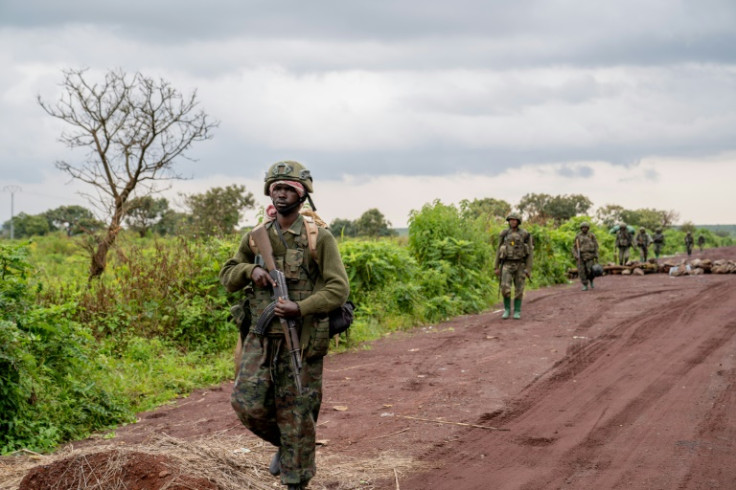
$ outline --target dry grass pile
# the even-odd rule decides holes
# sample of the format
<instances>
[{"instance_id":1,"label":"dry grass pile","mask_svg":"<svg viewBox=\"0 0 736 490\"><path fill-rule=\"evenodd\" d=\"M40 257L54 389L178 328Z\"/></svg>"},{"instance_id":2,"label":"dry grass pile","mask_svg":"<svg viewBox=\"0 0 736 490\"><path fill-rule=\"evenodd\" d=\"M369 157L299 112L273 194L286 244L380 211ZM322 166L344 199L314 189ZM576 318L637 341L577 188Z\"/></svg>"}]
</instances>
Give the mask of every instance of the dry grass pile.
<instances>
[{"instance_id":1,"label":"dry grass pile","mask_svg":"<svg viewBox=\"0 0 736 490\"><path fill-rule=\"evenodd\" d=\"M147 443L132 445L97 445L75 450L71 445L51 455L23 452L0 458L0 490L17 490L23 477L33 468L42 465L47 466L70 459L78 467L74 469L76 484L72 487L78 490L99 488L99 477L97 483L85 473L83 461L101 453L110 453L102 472L97 466L97 473L109 477L106 489L131 477L121 473L124 461L131 455L145 454L165 457L172 473L195 476L209 480L222 490L240 490L244 489L269 490L282 487L275 478L268 473L267 467L274 450L271 446L251 437L239 436L213 436L192 441L182 440L163 435ZM308 488L316 490L331 490L374 489L377 482L394 482L397 487L402 476L422 468L421 464L409 458L390 453L384 453L374 458L349 459L321 448L318 452L318 473ZM67 486L58 490L72 488Z\"/></svg>"}]
</instances>

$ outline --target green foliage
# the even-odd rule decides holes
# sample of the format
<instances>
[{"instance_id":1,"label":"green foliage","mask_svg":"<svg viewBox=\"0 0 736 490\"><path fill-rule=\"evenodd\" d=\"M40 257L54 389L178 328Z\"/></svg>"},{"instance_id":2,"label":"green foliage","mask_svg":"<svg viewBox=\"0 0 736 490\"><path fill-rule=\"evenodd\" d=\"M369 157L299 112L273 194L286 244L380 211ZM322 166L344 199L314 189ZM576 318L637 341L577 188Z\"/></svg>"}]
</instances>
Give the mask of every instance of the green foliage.
<instances>
[{"instance_id":1,"label":"green foliage","mask_svg":"<svg viewBox=\"0 0 736 490\"><path fill-rule=\"evenodd\" d=\"M485 198L481 199L474 199L473 201L465 200L461 201L460 206L463 218L470 220L474 220L480 217L488 223L495 222L504 221L511 211L511 205L504 200L498 200L494 198Z\"/></svg>"},{"instance_id":2,"label":"green foliage","mask_svg":"<svg viewBox=\"0 0 736 490\"><path fill-rule=\"evenodd\" d=\"M358 236L371 237L393 236L396 234L391 228L391 223L385 219L385 216L375 207L364 212L354 223L355 229Z\"/></svg>"},{"instance_id":3,"label":"green foliage","mask_svg":"<svg viewBox=\"0 0 736 490\"><path fill-rule=\"evenodd\" d=\"M15 238L26 238L34 236L42 236L47 234L52 230L48 222L43 215L29 215L22 212L12 218L13 233ZM3 225L3 228L8 230L8 237L11 224L11 220L7 220Z\"/></svg>"},{"instance_id":4,"label":"green foliage","mask_svg":"<svg viewBox=\"0 0 736 490\"><path fill-rule=\"evenodd\" d=\"M396 236L397 232L391 228L391 224L377 208L373 208L366 211L355 221L340 218L333 220L330 226L332 232L337 238L346 237L385 237Z\"/></svg>"},{"instance_id":5,"label":"green foliage","mask_svg":"<svg viewBox=\"0 0 736 490\"><path fill-rule=\"evenodd\" d=\"M252 193L247 191L244 185L233 184L226 187L214 187L201 194L193 194L184 196L184 201L190 211L188 218L188 229L190 234L201 237L213 236L222 237L231 235L242 218L243 210L253 208L255 203Z\"/></svg>"},{"instance_id":6,"label":"green foliage","mask_svg":"<svg viewBox=\"0 0 736 490\"><path fill-rule=\"evenodd\" d=\"M94 217L93 213L84 207L76 205L70 205L68 206L63 206L47 211L42 214L47 220L52 230L56 231L63 230L69 236L77 235L81 233L89 233L98 231L102 229L104 225Z\"/></svg>"},{"instance_id":7,"label":"green foliage","mask_svg":"<svg viewBox=\"0 0 736 490\"><path fill-rule=\"evenodd\" d=\"M586 196L580 194L551 196L547 194L533 194L525 194L521 199L518 206L520 212L526 216L527 221L535 223L544 223L552 219L557 225L573 217L586 213L593 204Z\"/></svg>"},{"instance_id":8,"label":"green foliage","mask_svg":"<svg viewBox=\"0 0 736 490\"><path fill-rule=\"evenodd\" d=\"M34 304L34 291L29 281L32 270L26 260L27 252L25 247L16 247L0 244L0 260L2 280L0 288L0 402L0 453L6 453L21 447L29 447L40 450L52 449L58 442L87 435L89 431L129 419L132 414L127 408L121 395L109 389L98 361L89 355L94 349L94 342L86 329L73 319L76 313L76 305L72 303L45 306Z\"/></svg>"},{"instance_id":9,"label":"green foliage","mask_svg":"<svg viewBox=\"0 0 736 490\"><path fill-rule=\"evenodd\" d=\"M346 219L338 218L333 220L329 227L332 233L336 238L353 237L357 236L357 232L354 221Z\"/></svg>"},{"instance_id":10,"label":"green foliage","mask_svg":"<svg viewBox=\"0 0 736 490\"><path fill-rule=\"evenodd\" d=\"M145 236L146 232L151 229L162 220L164 216L169 210L168 200L164 198L155 199L149 195L132 199L128 201L128 211L125 220L131 230L138 232L141 237Z\"/></svg>"}]
</instances>

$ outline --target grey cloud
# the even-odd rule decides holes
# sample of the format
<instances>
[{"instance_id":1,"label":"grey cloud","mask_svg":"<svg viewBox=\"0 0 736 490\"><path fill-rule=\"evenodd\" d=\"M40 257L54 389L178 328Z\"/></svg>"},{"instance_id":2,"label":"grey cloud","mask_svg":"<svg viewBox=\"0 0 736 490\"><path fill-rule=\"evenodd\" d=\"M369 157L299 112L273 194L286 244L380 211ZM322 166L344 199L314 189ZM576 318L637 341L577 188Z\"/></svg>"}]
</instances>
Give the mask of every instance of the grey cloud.
<instances>
[{"instance_id":1,"label":"grey cloud","mask_svg":"<svg viewBox=\"0 0 736 490\"><path fill-rule=\"evenodd\" d=\"M432 46L431 50L409 51L405 57L376 59L376 64L385 68L435 66L528 66L536 64L643 64L694 61L735 61L736 26L736 4L730 0L718 0L657 2L632 0L603 4L580 2L529 0L514 2L478 0L443 1L437 0L350 2L339 0L305 2L293 0L289 2L219 0L206 3L174 0L113 2L90 0L45 1L5 0L0 5L0 26L42 28L95 24L124 37L167 43L174 48L183 43L219 39L254 39L262 41L284 39L350 42L371 41L400 49L410 41ZM361 66L366 60L346 54L340 58L321 58L323 68ZM295 58L289 68L296 69L313 67L301 65ZM463 40L464 50L456 50L459 40Z\"/></svg>"},{"instance_id":2,"label":"grey cloud","mask_svg":"<svg viewBox=\"0 0 736 490\"><path fill-rule=\"evenodd\" d=\"M584 178L588 178L593 177L594 173L593 169L589 166L585 165L580 166L563 165L557 172L560 176L572 178L575 177Z\"/></svg>"}]
</instances>

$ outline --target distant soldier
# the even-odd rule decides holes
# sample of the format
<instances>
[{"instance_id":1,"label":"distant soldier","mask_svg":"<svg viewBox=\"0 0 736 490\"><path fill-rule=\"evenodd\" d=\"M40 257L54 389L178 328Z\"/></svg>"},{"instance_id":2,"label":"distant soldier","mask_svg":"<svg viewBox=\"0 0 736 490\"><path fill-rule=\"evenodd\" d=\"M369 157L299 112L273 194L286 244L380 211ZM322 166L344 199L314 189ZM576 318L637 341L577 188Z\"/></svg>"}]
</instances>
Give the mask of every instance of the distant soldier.
<instances>
[{"instance_id":1,"label":"distant soldier","mask_svg":"<svg viewBox=\"0 0 736 490\"><path fill-rule=\"evenodd\" d=\"M635 237L635 243L639 250L639 252L642 262L646 262L648 255L648 248L650 244L652 239L647 233L645 228L641 227L638 233Z\"/></svg>"},{"instance_id":2,"label":"distant soldier","mask_svg":"<svg viewBox=\"0 0 736 490\"><path fill-rule=\"evenodd\" d=\"M659 258L660 255L664 246L665 240L662 229L658 228L655 232L653 239L655 258Z\"/></svg>"},{"instance_id":3,"label":"distant soldier","mask_svg":"<svg viewBox=\"0 0 736 490\"><path fill-rule=\"evenodd\" d=\"M588 290L588 282L590 285L590 289L594 289L594 276L592 272L592 268L598 262L598 244L595 235L589 231L590 225L586 221L580 224L580 232L575 236L574 253L578 263L578 273L582 283L582 291Z\"/></svg>"},{"instance_id":4,"label":"distant soldier","mask_svg":"<svg viewBox=\"0 0 736 490\"><path fill-rule=\"evenodd\" d=\"M694 242L692 235L690 231L689 230L686 234L685 239L684 238L686 249L688 256L691 256Z\"/></svg>"},{"instance_id":5,"label":"distant soldier","mask_svg":"<svg viewBox=\"0 0 736 490\"><path fill-rule=\"evenodd\" d=\"M633 244L633 238L626 224L622 222L617 232L615 244L618 250L618 265L624 265L628 262L629 254L629 250Z\"/></svg>"},{"instance_id":6,"label":"distant soldier","mask_svg":"<svg viewBox=\"0 0 736 490\"><path fill-rule=\"evenodd\" d=\"M697 242L699 249L700 252L702 252L706 241L704 236L702 235L701 234L698 238Z\"/></svg>"},{"instance_id":7,"label":"distant soldier","mask_svg":"<svg viewBox=\"0 0 736 490\"><path fill-rule=\"evenodd\" d=\"M501 291L504 303L503 319L509 318L511 306L511 292L512 284L515 290L513 319L520 319L522 299L525 283L525 278L531 278L531 273L533 261L533 241L531 236L527 231L520 228L521 220L520 215L512 214L505 219L509 224L509 228L503 231L499 237L499 242L494 269L497 276L501 277Z\"/></svg>"}]
</instances>

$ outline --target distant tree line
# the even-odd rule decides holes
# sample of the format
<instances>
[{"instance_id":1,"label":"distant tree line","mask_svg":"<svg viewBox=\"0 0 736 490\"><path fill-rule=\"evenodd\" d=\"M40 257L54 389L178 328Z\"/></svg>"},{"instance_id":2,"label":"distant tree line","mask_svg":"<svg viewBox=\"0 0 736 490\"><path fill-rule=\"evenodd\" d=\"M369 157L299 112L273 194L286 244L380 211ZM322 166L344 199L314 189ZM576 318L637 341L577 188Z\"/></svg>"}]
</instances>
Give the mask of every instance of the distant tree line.
<instances>
[{"instance_id":1,"label":"distant tree line","mask_svg":"<svg viewBox=\"0 0 736 490\"><path fill-rule=\"evenodd\" d=\"M201 194L180 194L186 209L182 212L172 209L167 198L155 198L150 195L131 198L126 202L124 224L142 237L149 234L164 235L207 236L225 236L235 232L246 211L254 208L255 202L252 194L243 185L232 185L225 187L214 187ZM14 235L18 238L45 235L54 232L63 231L67 236L90 235L100 232L106 226L104 222L96 218L90 210L81 205L64 206L35 215L20 213L13 218ZM10 220L6 220L2 228L4 237L9 235Z\"/></svg>"}]
</instances>

